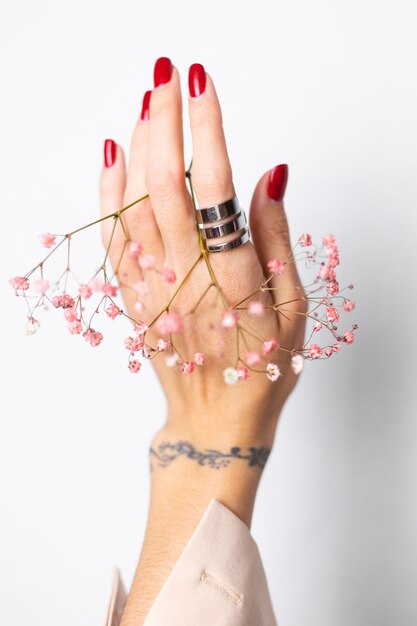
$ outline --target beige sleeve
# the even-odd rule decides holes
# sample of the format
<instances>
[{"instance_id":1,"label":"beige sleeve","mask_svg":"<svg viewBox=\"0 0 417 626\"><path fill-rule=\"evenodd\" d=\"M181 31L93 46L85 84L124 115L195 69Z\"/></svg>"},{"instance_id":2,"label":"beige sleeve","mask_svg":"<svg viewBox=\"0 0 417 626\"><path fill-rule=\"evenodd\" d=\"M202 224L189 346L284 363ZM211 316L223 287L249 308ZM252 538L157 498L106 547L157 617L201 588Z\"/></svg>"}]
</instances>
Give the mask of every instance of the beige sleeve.
<instances>
[{"instance_id":1,"label":"beige sleeve","mask_svg":"<svg viewBox=\"0 0 417 626\"><path fill-rule=\"evenodd\" d=\"M274 616L264 571L258 548L246 525L226 507L217 501L212 500L153 604L143 626L212 626L217 623L226 626L276 626L276 620ZM126 599L126 595L120 577L116 571L106 626L118 626Z\"/></svg>"}]
</instances>

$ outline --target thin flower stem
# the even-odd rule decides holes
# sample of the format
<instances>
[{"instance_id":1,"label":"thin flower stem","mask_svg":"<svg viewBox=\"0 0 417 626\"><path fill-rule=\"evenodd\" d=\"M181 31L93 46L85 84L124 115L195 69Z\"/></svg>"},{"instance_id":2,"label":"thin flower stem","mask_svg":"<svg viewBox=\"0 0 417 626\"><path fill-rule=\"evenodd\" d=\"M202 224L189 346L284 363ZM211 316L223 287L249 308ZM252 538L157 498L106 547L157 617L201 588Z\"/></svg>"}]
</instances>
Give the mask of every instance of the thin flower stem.
<instances>
[{"instance_id":1,"label":"thin flower stem","mask_svg":"<svg viewBox=\"0 0 417 626\"><path fill-rule=\"evenodd\" d=\"M111 232L108 245L105 252L105 256L102 265L103 269L105 272L106 263L108 258L111 245L113 240L119 217L117 214L114 218L114 223Z\"/></svg>"},{"instance_id":2,"label":"thin flower stem","mask_svg":"<svg viewBox=\"0 0 417 626\"><path fill-rule=\"evenodd\" d=\"M162 309L160 313L152 320L148 326L150 329L155 323L162 315L166 311L168 311L172 303L192 273L202 257L201 253L196 260L192 265L179 285L174 292L166 306Z\"/></svg>"},{"instance_id":3,"label":"thin flower stem","mask_svg":"<svg viewBox=\"0 0 417 626\"><path fill-rule=\"evenodd\" d=\"M25 278L28 279L36 269L41 268L41 270L44 264L47 260L64 242L67 238L67 235L64 235L62 239L40 262L25 275Z\"/></svg>"},{"instance_id":4,"label":"thin flower stem","mask_svg":"<svg viewBox=\"0 0 417 626\"><path fill-rule=\"evenodd\" d=\"M71 236L88 228L92 226L102 222L112 217L118 217L127 210L141 202L146 199L149 198L149 194L147 194L134 201L128 205L124 207L119 211L114 212L96 220L67 234L66 236Z\"/></svg>"},{"instance_id":5,"label":"thin flower stem","mask_svg":"<svg viewBox=\"0 0 417 626\"><path fill-rule=\"evenodd\" d=\"M213 283L210 283L207 287L203 293L199 298L196 303L193 307L189 312L189 314L193 314L197 311L196 310L203 300L210 290L214 285Z\"/></svg>"}]
</instances>

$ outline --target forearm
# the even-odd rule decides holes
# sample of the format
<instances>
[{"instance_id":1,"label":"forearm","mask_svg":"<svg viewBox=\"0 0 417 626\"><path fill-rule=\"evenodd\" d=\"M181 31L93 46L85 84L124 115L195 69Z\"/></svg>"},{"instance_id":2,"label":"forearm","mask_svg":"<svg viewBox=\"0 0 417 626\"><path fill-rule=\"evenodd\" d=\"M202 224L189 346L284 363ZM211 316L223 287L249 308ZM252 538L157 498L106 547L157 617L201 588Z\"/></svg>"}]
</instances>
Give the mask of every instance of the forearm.
<instances>
[{"instance_id":1,"label":"forearm","mask_svg":"<svg viewBox=\"0 0 417 626\"><path fill-rule=\"evenodd\" d=\"M201 440L193 443L189 437L179 438L172 432L165 430L157 434L151 449L151 494L147 528L140 558L121 626L137 626L142 625L151 605L194 531L210 501L214 498L226 506L250 527L251 519L258 485L272 442L251 441L227 441L220 435L217 445L212 438L205 447Z\"/></svg>"}]
</instances>

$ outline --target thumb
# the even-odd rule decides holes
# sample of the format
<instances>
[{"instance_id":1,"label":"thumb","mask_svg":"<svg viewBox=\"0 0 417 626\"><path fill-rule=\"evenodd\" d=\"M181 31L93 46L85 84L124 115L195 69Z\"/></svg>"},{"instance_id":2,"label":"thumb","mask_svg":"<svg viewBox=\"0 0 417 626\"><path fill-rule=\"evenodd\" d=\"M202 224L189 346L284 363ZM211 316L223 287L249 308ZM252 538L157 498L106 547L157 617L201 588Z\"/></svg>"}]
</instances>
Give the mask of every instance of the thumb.
<instances>
[{"instance_id":1,"label":"thumb","mask_svg":"<svg viewBox=\"0 0 417 626\"><path fill-rule=\"evenodd\" d=\"M284 209L283 200L288 178L288 168L287 164L281 164L265 173L258 182L253 195L250 211L250 224L253 241L266 277L271 273L267 266L268 261L274 258L285 262L291 254L291 248L288 225Z\"/></svg>"},{"instance_id":2,"label":"thumb","mask_svg":"<svg viewBox=\"0 0 417 626\"><path fill-rule=\"evenodd\" d=\"M275 274L269 284L273 289L272 293L275 304L281 304L283 312L297 311L301 309L299 301L304 296L297 270L293 259L288 224L284 209L283 200L288 177L288 165L282 164L265 173L258 182L253 195L250 211L250 225L253 242L265 276L270 277L271 271L268 267L268 262L274 259L285 262L285 266L282 274Z\"/></svg>"}]
</instances>

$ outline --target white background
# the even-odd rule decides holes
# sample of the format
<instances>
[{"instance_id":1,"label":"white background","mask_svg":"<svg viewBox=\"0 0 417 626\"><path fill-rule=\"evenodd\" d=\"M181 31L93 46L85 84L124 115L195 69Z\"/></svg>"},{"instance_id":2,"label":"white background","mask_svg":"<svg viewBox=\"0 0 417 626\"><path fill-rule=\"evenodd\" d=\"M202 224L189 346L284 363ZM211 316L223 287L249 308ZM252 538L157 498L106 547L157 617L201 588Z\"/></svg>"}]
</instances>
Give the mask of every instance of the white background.
<instances>
[{"instance_id":1,"label":"white background","mask_svg":"<svg viewBox=\"0 0 417 626\"><path fill-rule=\"evenodd\" d=\"M202 62L214 78L223 106L225 127L240 201L248 206L255 182L266 169L285 161L291 166L286 205L293 235L308 230L316 237L334 230L342 251L341 281L355 283L358 306L352 318L360 324L356 342L332 360L309 366L282 416L275 448L261 484L253 527L263 558L280 626L412 626L417 623L416 381L414 323L416 306L415 256L417 197L415 166L417 158L414 3L401 0L305 0L234 2L91 0L2 2L1 6L0 201L2 217L1 329L2 399L0 462L1 622L10 626L89 626L103 624L113 565L119 565L128 584L133 573L145 525L148 494L147 453L150 438L164 417L164 402L150 367L137 378L129 374L116 336L95 351L66 333L59 318L50 311L38 336L23 337L24 307L10 291L5 279L30 268L41 254L37 235L46 230L64 232L95 218L98 210L97 187L104 137L113 137L127 148L144 90L151 87L153 62L160 55L169 55L182 73L184 91L189 63ZM90 250L78 253L86 263L102 254L98 235Z\"/></svg>"}]
</instances>

